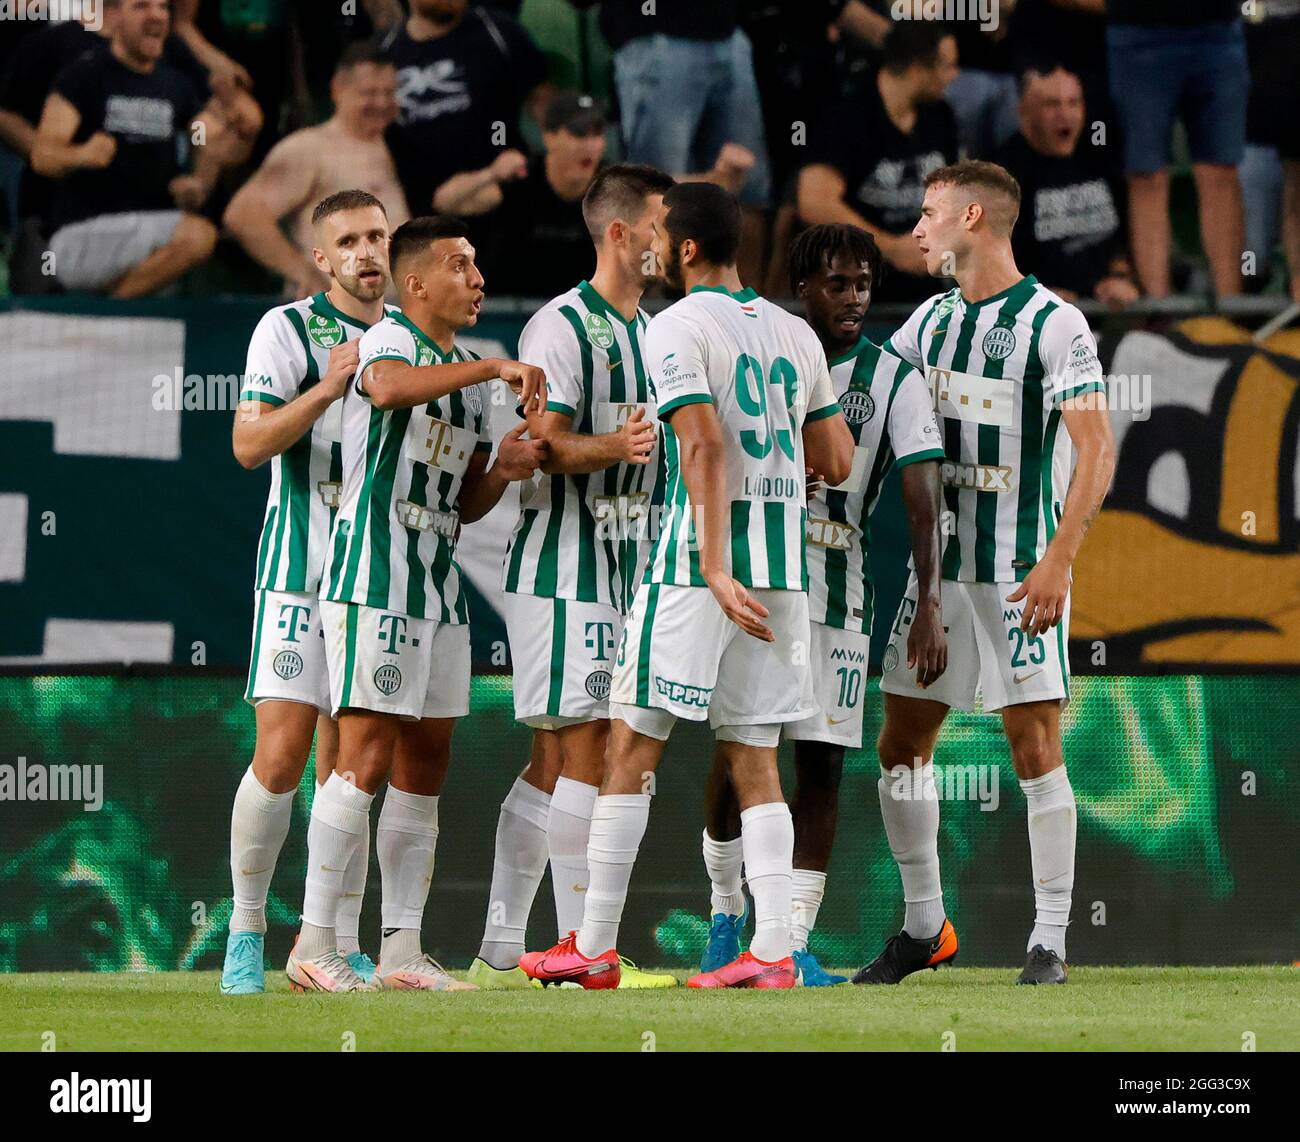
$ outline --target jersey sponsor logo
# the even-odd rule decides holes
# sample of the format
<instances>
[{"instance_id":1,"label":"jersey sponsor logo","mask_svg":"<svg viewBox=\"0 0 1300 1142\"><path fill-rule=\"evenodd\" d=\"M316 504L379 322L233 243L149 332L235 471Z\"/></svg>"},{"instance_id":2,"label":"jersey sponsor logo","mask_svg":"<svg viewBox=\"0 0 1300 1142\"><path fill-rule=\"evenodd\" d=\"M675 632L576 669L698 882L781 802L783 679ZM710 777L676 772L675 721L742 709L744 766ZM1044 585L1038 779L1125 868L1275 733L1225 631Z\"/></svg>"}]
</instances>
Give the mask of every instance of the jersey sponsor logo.
<instances>
[{"instance_id":1,"label":"jersey sponsor logo","mask_svg":"<svg viewBox=\"0 0 1300 1142\"><path fill-rule=\"evenodd\" d=\"M655 680L656 688L660 694L668 700L679 704L707 708L714 689L690 685L656 675Z\"/></svg>"},{"instance_id":2,"label":"jersey sponsor logo","mask_svg":"<svg viewBox=\"0 0 1300 1142\"><path fill-rule=\"evenodd\" d=\"M373 677L374 686L384 695L391 696L400 688L403 678L400 670L395 664L387 663L376 668Z\"/></svg>"},{"instance_id":3,"label":"jersey sponsor logo","mask_svg":"<svg viewBox=\"0 0 1300 1142\"><path fill-rule=\"evenodd\" d=\"M831 651L830 656L831 660L840 660L860 663L865 661L865 655L863 651L849 648L836 646Z\"/></svg>"},{"instance_id":4,"label":"jersey sponsor logo","mask_svg":"<svg viewBox=\"0 0 1300 1142\"><path fill-rule=\"evenodd\" d=\"M887 673L893 671L898 666L899 656L897 648L892 644L887 646L883 656L882 665L882 670Z\"/></svg>"},{"instance_id":5,"label":"jersey sponsor logo","mask_svg":"<svg viewBox=\"0 0 1300 1142\"><path fill-rule=\"evenodd\" d=\"M1071 384L1080 374L1101 378L1101 366L1094 347L1087 336L1081 333L1072 338L1067 369Z\"/></svg>"},{"instance_id":6,"label":"jersey sponsor logo","mask_svg":"<svg viewBox=\"0 0 1300 1142\"><path fill-rule=\"evenodd\" d=\"M340 506L342 486L341 482L331 481L319 481L317 485L318 494L321 501L327 508L336 508Z\"/></svg>"},{"instance_id":7,"label":"jersey sponsor logo","mask_svg":"<svg viewBox=\"0 0 1300 1142\"><path fill-rule=\"evenodd\" d=\"M586 678L585 687L589 695L597 701L605 701L609 695L611 684L611 673L606 670L598 670L590 673Z\"/></svg>"},{"instance_id":8,"label":"jersey sponsor logo","mask_svg":"<svg viewBox=\"0 0 1300 1142\"><path fill-rule=\"evenodd\" d=\"M394 506L396 518L402 527L420 531L432 531L448 539L455 539L459 520L458 513L438 511L406 500L397 500Z\"/></svg>"},{"instance_id":9,"label":"jersey sponsor logo","mask_svg":"<svg viewBox=\"0 0 1300 1142\"><path fill-rule=\"evenodd\" d=\"M341 343L344 339L343 331L338 321L331 317L316 314L312 314L307 320L306 324L309 339L318 346L329 349Z\"/></svg>"},{"instance_id":10,"label":"jersey sponsor logo","mask_svg":"<svg viewBox=\"0 0 1300 1142\"><path fill-rule=\"evenodd\" d=\"M944 461L941 466L941 481L948 486L990 492L1010 492L1012 471L1009 466L956 463L949 461Z\"/></svg>"},{"instance_id":11,"label":"jersey sponsor logo","mask_svg":"<svg viewBox=\"0 0 1300 1142\"><path fill-rule=\"evenodd\" d=\"M600 662L607 661L614 642L614 622L595 621L585 623L585 647L593 652L592 657L593 661Z\"/></svg>"},{"instance_id":12,"label":"jersey sponsor logo","mask_svg":"<svg viewBox=\"0 0 1300 1142\"><path fill-rule=\"evenodd\" d=\"M858 425L866 423L874 415L875 403L870 393L855 389L847 391L839 402L846 420L849 424Z\"/></svg>"},{"instance_id":13,"label":"jersey sponsor logo","mask_svg":"<svg viewBox=\"0 0 1300 1142\"><path fill-rule=\"evenodd\" d=\"M619 431L637 408L645 408L645 405L634 402L597 402L593 409L593 431L597 434L605 434ZM652 410L647 408L644 422L656 426L658 422Z\"/></svg>"},{"instance_id":14,"label":"jersey sponsor logo","mask_svg":"<svg viewBox=\"0 0 1300 1142\"><path fill-rule=\"evenodd\" d=\"M245 376L245 387L261 387L270 388L273 383L271 375L263 373L250 373Z\"/></svg>"},{"instance_id":15,"label":"jersey sponsor logo","mask_svg":"<svg viewBox=\"0 0 1300 1142\"><path fill-rule=\"evenodd\" d=\"M427 465L440 468L463 464L472 450L477 435L440 420L431 419L423 442L417 436L412 442L411 455L414 460Z\"/></svg>"},{"instance_id":16,"label":"jersey sponsor logo","mask_svg":"<svg viewBox=\"0 0 1300 1142\"><path fill-rule=\"evenodd\" d=\"M387 613L380 616L378 638L381 643L387 641L387 646L383 653L394 655L399 653L398 647L407 644L406 630L408 625L408 620L405 616Z\"/></svg>"},{"instance_id":17,"label":"jersey sponsor logo","mask_svg":"<svg viewBox=\"0 0 1300 1142\"><path fill-rule=\"evenodd\" d=\"M588 313L584 319L584 329L591 344L603 350L607 350L615 344L615 338L612 328L607 320L603 316L593 313Z\"/></svg>"},{"instance_id":18,"label":"jersey sponsor logo","mask_svg":"<svg viewBox=\"0 0 1300 1142\"><path fill-rule=\"evenodd\" d=\"M931 368L927 375L934 397L936 411L943 416L974 423L1007 428L1012 427L1015 389L1015 382L1009 379L992 378L941 368Z\"/></svg>"},{"instance_id":19,"label":"jersey sponsor logo","mask_svg":"<svg viewBox=\"0 0 1300 1142\"><path fill-rule=\"evenodd\" d=\"M288 643L297 643L299 634L308 632L311 613L310 605L283 603L280 607L280 615L276 626L283 634L284 641Z\"/></svg>"},{"instance_id":20,"label":"jersey sponsor logo","mask_svg":"<svg viewBox=\"0 0 1300 1142\"><path fill-rule=\"evenodd\" d=\"M982 341L982 350L986 358L990 360L1001 360L1007 358L1014 352L1016 345L1016 339L1014 330L1005 326L998 325L988 331Z\"/></svg>"},{"instance_id":21,"label":"jersey sponsor logo","mask_svg":"<svg viewBox=\"0 0 1300 1142\"><path fill-rule=\"evenodd\" d=\"M275 655L272 662L272 669L280 677L285 680L290 680L297 677L302 673L304 666L302 656L293 650L283 649Z\"/></svg>"},{"instance_id":22,"label":"jersey sponsor logo","mask_svg":"<svg viewBox=\"0 0 1300 1142\"><path fill-rule=\"evenodd\" d=\"M818 518L808 517L806 521L806 542L813 546L847 551L853 549L855 538L859 533L857 528L846 522Z\"/></svg>"}]
</instances>

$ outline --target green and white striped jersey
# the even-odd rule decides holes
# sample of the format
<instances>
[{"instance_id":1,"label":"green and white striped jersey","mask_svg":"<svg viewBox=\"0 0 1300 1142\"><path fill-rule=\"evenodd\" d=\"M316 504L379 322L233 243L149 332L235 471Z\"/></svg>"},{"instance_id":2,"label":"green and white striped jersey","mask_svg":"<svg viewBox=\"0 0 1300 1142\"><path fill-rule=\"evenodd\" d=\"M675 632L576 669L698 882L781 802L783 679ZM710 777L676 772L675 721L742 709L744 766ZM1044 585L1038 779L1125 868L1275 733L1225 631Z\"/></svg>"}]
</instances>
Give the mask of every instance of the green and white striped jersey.
<instances>
[{"instance_id":1,"label":"green and white striped jersey","mask_svg":"<svg viewBox=\"0 0 1300 1142\"><path fill-rule=\"evenodd\" d=\"M728 572L744 586L806 591L805 542L806 488L802 433L803 423L839 412L823 350L810 326L747 289L734 294L720 287L698 287L652 319L647 329L646 348L657 398L664 463L664 510L647 569L646 582L703 586L692 509L680 465L679 446L669 418L674 410L690 403L713 403L723 428L727 499L731 502L726 548Z\"/></svg>"},{"instance_id":2,"label":"green and white striped jersey","mask_svg":"<svg viewBox=\"0 0 1300 1142\"><path fill-rule=\"evenodd\" d=\"M920 372L863 337L853 349L829 362L831 381L856 445L851 475L839 486L819 489L808 504L807 554L810 620L840 629L870 634L874 593L868 563L868 525L890 467L944 458L941 435L935 420L930 395Z\"/></svg>"},{"instance_id":3,"label":"green and white striped jersey","mask_svg":"<svg viewBox=\"0 0 1300 1142\"><path fill-rule=\"evenodd\" d=\"M508 545L504 564L503 589L508 592L603 603L625 611L630 605L643 561L658 462L657 451L646 465L617 464L593 474L541 474L522 486L520 516ZM572 431L596 435L616 431L638 405L644 407L651 423L655 412L643 356L642 339L647 319L641 310L628 322L586 281L549 302L526 324L519 341L519 360L541 367L547 376L548 409L571 417Z\"/></svg>"},{"instance_id":4,"label":"green and white striped jersey","mask_svg":"<svg viewBox=\"0 0 1300 1142\"><path fill-rule=\"evenodd\" d=\"M1043 554L1057 527L1072 468L1072 450L1068 433L1061 431L1061 403L1069 397L1105 388L1095 340L1081 312L1030 277L979 303L966 302L958 288L927 300L883 346L925 372L944 435L945 458L942 468L946 512L943 578L967 582L1014 582L1022 580Z\"/></svg>"},{"instance_id":5,"label":"green and white striped jersey","mask_svg":"<svg viewBox=\"0 0 1300 1142\"><path fill-rule=\"evenodd\" d=\"M329 535L339 504L342 477L341 400L334 402L301 439L271 460L270 489L258 551L255 587L262 590L315 592L321 583ZM250 340L240 399L280 407L317 384L327 369L330 350L338 344L362 336L367 326L335 308L321 292L310 298L275 307L262 316Z\"/></svg>"},{"instance_id":6,"label":"green and white striped jersey","mask_svg":"<svg viewBox=\"0 0 1300 1142\"><path fill-rule=\"evenodd\" d=\"M451 624L468 623L467 604L454 554L459 525L457 502L463 478L475 451L492 451L488 386L474 385L422 406L389 410L376 409L360 386L360 378L369 364L391 359L418 366L478 359L474 354L457 346L446 354L402 313L393 313L363 335L357 377L345 396L343 411L343 498L335 524L323 597L331 601L354 603Z\"/></svg>"}]
</instances>

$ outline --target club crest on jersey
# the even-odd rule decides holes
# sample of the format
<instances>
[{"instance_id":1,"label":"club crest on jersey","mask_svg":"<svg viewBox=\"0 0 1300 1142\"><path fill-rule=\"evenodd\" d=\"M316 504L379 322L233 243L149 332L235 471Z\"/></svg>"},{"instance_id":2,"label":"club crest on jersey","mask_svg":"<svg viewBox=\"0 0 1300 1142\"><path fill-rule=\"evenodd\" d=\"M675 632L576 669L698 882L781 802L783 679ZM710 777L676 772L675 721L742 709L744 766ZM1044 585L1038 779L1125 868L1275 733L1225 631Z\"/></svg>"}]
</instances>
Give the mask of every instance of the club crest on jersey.
<instances>
[{"instance_id":1,"label":"club crest on jersey","mask_svg":"<svg viewBox=\"0 0 1300 1142\"><path fill-rule=\"evenodd\" d=\"M400 688L402 681L401 669L390 663L380 666L374 672L373 679L375 687L384 695L390 696Z\"/></svg>"},{"instance_id":2,"label":"club crest on jersey","mask_svg":"<svg viewBox=\"0 0 1300 1142\"><path fill-rule=\"evenodd\" d=\"M313 313L307 320L307 332L311 341L322 348L330 349L342 342L344 338L341 326L334 318Z\"/></svg>"},{"instance_id":3,"label":"club crest on jersey","mask_svg":"<svg viewBox=\"0 0 1300 1142\"><path fill-rule=\"evenodd\" d=\"M853 425L863 424L870 420L875 410L875 403L870 393L863 390L851 389L839 400L846 422Z\"/></svg>"},{"instance_id":4,"label":"club crest on jersey","mask_svg":"<svg viewBox=\"0 0 1300 1142\"><path fill-rule=\"evenodd\" d=\"M597 347L606 350L613 346L615 341L613 330L609 323L603 316L593 313L588 313L584 319L584 328L590 342Z\"/></svg>"},{"instance_id":5,"label":"club crest on jersey","mask_svg":"<svg viewBox=\"0 0 1300 1142\"><path fill-rule=\"evenodd\" d=\"M420 345L417 356L417 367L427 366L433 364L434 360L434 355L432 350L428 346Z\"/></svg>"},{"instance_id":6,"label":"club crest on jersey","mask_svg":"<svg viewBox=\"0 0 1300 1142\"><path fill-rule=\"evenodd\" d=\"M272 668L277 675L283 679L290 680L300 675L303 670L303 659L296 651L285 649L276 654L272 663Z\"/></svg>"},{"instance_id":7,"label":"club crest on jersey","mask_svg":"<svg viewBox=\"0 0 1300 1142\"><path fill-rule=\"evenodd\" d=\"M608 696L611 685L611 675L609 671L603 670L596 670L588 675L585 684L588 694L597 701L604 701Z\"/></svg>"},{"instance_id":8,"label":"club crest on jersey","mask_svg":"<svg viewBox=\"0 0 1300 1142\"><path fill-rule=\"evenodd\" d=\"M462 399L475 417L481 417L483 410L482 398L477 386L461 390Z\"/></svg>"},{"instance_id":9,"label":"club crest on jersey","mask_svg":"<svg viewBox=\"0 0 1300 1142\"><path fill-rule=\"evenodd\" d=\"M886 673L893 671L898 666L899 656L897 648L891 644L885 650L882 661L882 670Z\"/></svg>"},{"instance_id":10,"label":"club crest on jersey","mask_svg":"<svg viewBox=\"0 0 1300 1142\"><path fill-rule=\"evenodd\" d=\"M985 335L982 341L982 351L987 359L996 360L1004 359L1014 352L1016 344L1016 338L1013 330L1004 326L999 325L989 330Z\"/></svg>"}]
</instances>

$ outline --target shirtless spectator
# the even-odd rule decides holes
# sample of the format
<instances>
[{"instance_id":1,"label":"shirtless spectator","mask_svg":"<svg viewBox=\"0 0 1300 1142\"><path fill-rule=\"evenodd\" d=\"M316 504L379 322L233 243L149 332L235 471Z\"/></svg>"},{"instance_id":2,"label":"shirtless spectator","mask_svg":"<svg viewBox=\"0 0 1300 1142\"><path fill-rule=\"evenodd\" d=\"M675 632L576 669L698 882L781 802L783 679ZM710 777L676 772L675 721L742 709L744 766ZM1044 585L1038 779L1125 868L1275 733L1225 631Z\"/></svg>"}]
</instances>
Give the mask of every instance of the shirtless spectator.
<instances>
[{"instance_id":1,"label":"shirtless spectator","mask_svg":"<svg viewBox=\"0 0 1300 1142\"><path fill-rule=\"evenodd\" d=\"M406 200L383 134L396 115L396 76L393 64L374 47L361 42L348 47L340 57L330 86L335 112L327 122L292 133L273 148L262 166L237 193L225 212L224 223L251 258L282 276L294 298L312 295L329 285L313 263L310 218L313 204L340 189L359 186L382 201L393 229L409 218Z\"/></svg>"}]
</instances>

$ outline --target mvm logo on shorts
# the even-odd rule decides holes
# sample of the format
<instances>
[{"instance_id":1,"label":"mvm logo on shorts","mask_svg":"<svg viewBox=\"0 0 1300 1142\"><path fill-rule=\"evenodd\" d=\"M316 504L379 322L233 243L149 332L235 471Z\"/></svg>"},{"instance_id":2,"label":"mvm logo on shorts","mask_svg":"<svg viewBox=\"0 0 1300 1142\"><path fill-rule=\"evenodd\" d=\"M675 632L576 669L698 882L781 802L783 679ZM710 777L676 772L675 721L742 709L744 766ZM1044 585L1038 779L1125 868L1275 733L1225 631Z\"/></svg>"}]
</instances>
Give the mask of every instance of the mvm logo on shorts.
<instances>
[{"instance_id":1,"label":"mvm logo on shorts","mask_svg":"<svg viewBox=\"0 0 1300 1142\"><path fill-rule=\"evenodd\" d=\"M944 484L952 487L973 489L979 491L1010 492L1012 469L1007 466L957 463L946 461L941 465L941 479Z\"/></svg>"},{"instance_id":2,"label":"mvm logo on shorts","mask_svg":"<svg viewBox=\"0 0 1300 1142\"><path fill-rule=\"evenodd\" d=\"M668 700L679 704L707 708L714 688L705 688L686 684L656 675L655 682L658 692Z\"/></svg>"}]
</instances>

